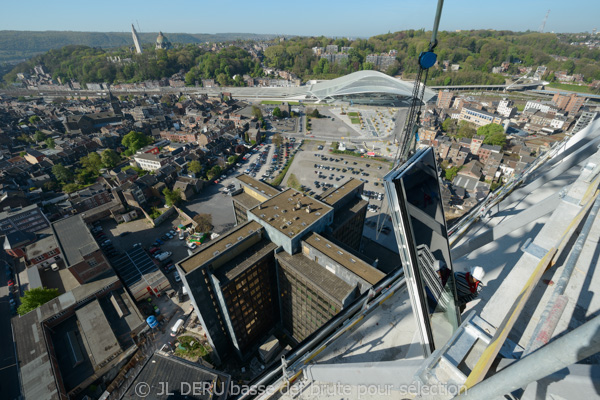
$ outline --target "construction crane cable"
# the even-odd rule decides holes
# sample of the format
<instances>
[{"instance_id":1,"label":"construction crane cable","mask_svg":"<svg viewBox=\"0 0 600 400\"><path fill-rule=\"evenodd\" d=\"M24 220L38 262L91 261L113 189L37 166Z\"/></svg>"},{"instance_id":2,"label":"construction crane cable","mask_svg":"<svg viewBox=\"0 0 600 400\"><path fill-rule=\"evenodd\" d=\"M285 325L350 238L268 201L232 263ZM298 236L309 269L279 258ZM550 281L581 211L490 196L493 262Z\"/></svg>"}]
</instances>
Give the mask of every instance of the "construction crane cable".
<instances>
[{"instance_id":1,"label":"construction crane cable","mask_svg":"<svg viewBox=\"0 0 600 400\"><path fill-rule=\"evenodd\" d=\"M438 3L432 31L432 37L427 51L420 54L418 61L419 66L413 89L411 104L402 132L401 136L397 141L398 149L394 158L393 166L395 168L402 162L407 160L416 147L418 130L420 122L421 111L425 90L425 85L427 81L429 68L436 63L437 57L433 51L438 43L437 36L443 5L443 0L438 0ZM423 71L425 71L424 80L423 77Z\"/></svg>"}]
</instances>

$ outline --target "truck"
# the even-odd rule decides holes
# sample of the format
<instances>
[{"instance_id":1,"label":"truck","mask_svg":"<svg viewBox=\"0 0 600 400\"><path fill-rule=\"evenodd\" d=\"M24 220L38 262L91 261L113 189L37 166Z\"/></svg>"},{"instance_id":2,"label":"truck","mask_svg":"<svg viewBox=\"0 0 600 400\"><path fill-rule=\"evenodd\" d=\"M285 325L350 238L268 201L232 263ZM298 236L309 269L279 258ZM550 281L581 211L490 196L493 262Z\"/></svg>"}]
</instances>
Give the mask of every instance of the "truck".
<instances>
[{"instance_id":1,"label":"truck","mask_svg":"<svg viewBox=\"0 0 600 400\"><path fill-rule=\"evenodd\" d=\"M163 252L156 256L156 260L157 259L160 261L162 261L166 259L171 256L172 253L170 252Z\"/></svg>"}]
</instances>

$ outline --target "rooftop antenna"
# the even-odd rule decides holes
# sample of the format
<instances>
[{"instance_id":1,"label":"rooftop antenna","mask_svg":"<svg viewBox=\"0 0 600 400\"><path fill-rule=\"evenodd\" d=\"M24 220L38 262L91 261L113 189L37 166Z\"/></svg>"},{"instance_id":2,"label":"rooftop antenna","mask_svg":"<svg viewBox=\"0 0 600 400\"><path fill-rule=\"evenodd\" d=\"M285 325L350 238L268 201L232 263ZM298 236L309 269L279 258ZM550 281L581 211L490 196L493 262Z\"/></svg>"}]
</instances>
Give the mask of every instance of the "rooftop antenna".
<instances>
[{"instance_id":1,"label":"rooftop antenna","mask_svg":"<svg viewBox=\"0 0 600 400\"><path fill-rule=\"evenodd\" d=\"M549 15L550 11L550 9L549 9L546 14L544 19L543 20L542 24L541 24L539 29L539 33L543 33L545 28L545 25Z\"/></svg>"}]
</instances>

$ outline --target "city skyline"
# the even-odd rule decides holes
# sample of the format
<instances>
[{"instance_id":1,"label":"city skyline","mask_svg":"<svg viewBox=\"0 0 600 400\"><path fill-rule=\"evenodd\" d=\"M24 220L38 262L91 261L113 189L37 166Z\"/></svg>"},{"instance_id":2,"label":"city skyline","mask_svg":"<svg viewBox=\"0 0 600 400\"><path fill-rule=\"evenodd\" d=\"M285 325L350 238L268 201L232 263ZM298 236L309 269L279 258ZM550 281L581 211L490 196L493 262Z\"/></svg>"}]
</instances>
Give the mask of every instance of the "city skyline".
<instances>
[{"instance_id":1,"label":"city skyline","mask_svg":"<svg viewBox=\"0 0 600 400\"><path fill-rule=\"evenodd\" d=\"M323 2L308 0L300 5L251 6L238 0L234 0L202 5L189 1L183 1L178 8L180 15L173 9L173 18L165 18L165 4L154 0L142 2L137 0L124 3L108 0L101 9L92 9L85 4L71 0L64 0L60 9L54 4L35 0L31 5L34 13L23 13L18 3L5 4L5 11L0 18L0 24L6 30L113 32L128 32L131 24L135 24L139 32L192 33L224 33L235 32L311 36L366 37L409 29L431 29L437 1L419 2L381 0L369 9L356 0ZM469 0L445 3L439 30L447 31L481 29L524 31L538 31L549 9L550 13L545 25L544 32L590 32L599 25L594 17L600 13L600 5L590 0L577 0L567 3L555 1L524 3L511 0L504 2L501 6Z\"/></svg>"}]
</instances>

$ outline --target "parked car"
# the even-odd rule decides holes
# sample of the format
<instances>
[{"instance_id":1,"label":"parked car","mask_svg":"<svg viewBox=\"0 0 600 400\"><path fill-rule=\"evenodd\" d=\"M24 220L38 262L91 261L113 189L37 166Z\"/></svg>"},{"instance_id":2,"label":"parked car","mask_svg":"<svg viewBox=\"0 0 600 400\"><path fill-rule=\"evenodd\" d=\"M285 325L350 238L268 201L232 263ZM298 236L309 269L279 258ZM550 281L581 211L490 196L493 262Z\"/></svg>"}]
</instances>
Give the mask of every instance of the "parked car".
<instances>
[{"instance_id":1,"label":"parked car","mask_svg":"<svg viewBox=\"0 0 600 400\"><path fill-rule=\"evenodd\" d=\"M192 242L193 243L189 243L188 242L187 247L193 250L197 248L197 245L196 244Z\"/></svg>"},{"instance_id":2,"label":"parked car","mask_svg":"<svg viewBox=\"0 0 600 400\"><path fill-rule=\"evenodd\" d=\"M159 239L157 239L156 242L158 245L163 245L164 243L165 242Z\"/></svg>"},{"instance_id":3,"label":"parked car","mask_svg":"<svg viewBox=\"0 0 600 400\"><path fill-rule=\"evenodd\" d=\"M128 235L131 233L128 231L124 231L126 232L123 232L118 236L123 237Z\"/></svg>"},{"instance_id":4,"label":"parked car","mask_svg":"<svg viewBox=\"0 0 600 400\"><path fill-rule=\"evenodd\" d=\"M180 282L181 280L181 278L178 272L179 271L175 271L174 276L174 278L176 282Z\"/></svg>"},{"instance_id":5,"label":"parked car","mask_svg":"<svg viewBox=\"0 0 600 400\"><path fill-rule=\"evenodd\" d=\"M166 235L164 235L159 238L165 242L169 240L168 236Z\"/></svg>"},{"instance_id":6,"label":"parked car","mask_svg":"<svg viewBox=\"0 0 600 400\"><path fill-rule=\"evenodd\" d=\"M155 254L158 251L160 251L160 248L156 247L153 247L149 249L149 253L151 254Z\"/></svg>"}]
</instances>

